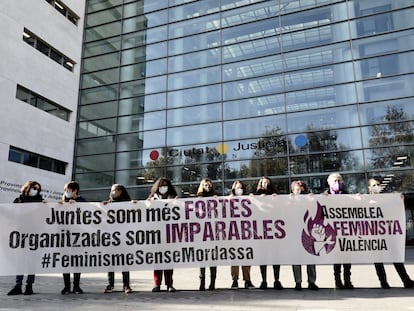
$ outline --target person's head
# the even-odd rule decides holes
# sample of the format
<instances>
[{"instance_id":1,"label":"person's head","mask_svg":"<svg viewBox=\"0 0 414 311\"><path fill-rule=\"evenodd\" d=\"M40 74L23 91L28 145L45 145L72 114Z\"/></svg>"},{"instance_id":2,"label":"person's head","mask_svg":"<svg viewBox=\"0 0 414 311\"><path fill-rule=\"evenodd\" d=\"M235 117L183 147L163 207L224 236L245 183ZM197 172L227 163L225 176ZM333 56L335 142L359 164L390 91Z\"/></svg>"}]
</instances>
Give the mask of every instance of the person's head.
<instances>
[{"instance_id":1,"label":"person's head","mask_svg":"<svg viewBox=\"0 0 414 311\"><path fill-rule=\"evenodd\" d=\"M117 184L113 184L111 188L110 197L111 200L114 201L127 201L131 200L129 195L126 189L123 185Z\"/></svg>"},{"instance_id":2,"label":"person's head","mask_svg":"<svg viewBox=\"0 0 414 311\"><path fill-rule=\"evenodd\" d=\"M267 193L273 192L273 185L271 180L267 176L262 176L258 182L257 187L257 192L269 192Z\"/></svg>"},{"instance_id":3,"label":"person's head","mask_svg":"<svg viewBox=\"0 0 414 311\"><path fill-rule=\"evenodd\" d=\"M36 181L27 181L21 188L20 190L21 194L25 197L34 197L40 195L41 189L41 184Z\"/></svg>"},{"instance_id":4,"label":"person's head","mask_svg":"<svg viewBox=\"0 0 414 311\"><path fill-rule=\"evenodd\" d=\"M291 193L296 194L305 194L309 192L308 188L305 182L299 180L297 181L293 181L291 184Z\"/></svg>"},{"instance_id":5,"label":"person's head","mask_svg":"<svg viewBox=\"0 0 414 311\"><path fill-rule=\"evenodd\" d=\"M151 191L149 197L150 198L154 197L155 194L159 195L159 196L167 198L168 197L173 198L177 196L177 193L170 180L164 177L161 177L156 180L151 189Z\"/></svg>"},{"instance_id":6,"label":"person's head","mask_svg":"<svg viewBox=\"0 0 414 311\"><path fill-rule=\"evenodd\" d=\"M234 195L241 195L246 194L246 186L240 181L237 180L233 182L231 189L231 193Z\"/></svg>"},{"instance_id":7,"label":"person's head","mask_svg":"<svg viewBox=\"0 0 414 311\"><path fill-rule=\"evenodd\" d=\"M211 196L216 195L216 194L213 183L212 183L211 179L207 178L203 178L205 179L202 179L199 185L197 192L197 196Z\"/></svg>"},{"instance_id":8,"label":"person's head","mask_svg":"<svg viewBox=\"0 0 414 311\"><path fill-rule=\"evenodd\" d=\"M344 189L344 185L342 177L339 173L333 173L329 175L327 179L327 182L330 188L331 192L337 193L338 192Z\"/></svg>"},{"instance_id":9,"label":"person's head","mask_svg":"<svg viewBox=\"0 0 414 311\"><path fill-rule=\"evenodd\" d=\"M379 181L377 180L378 179L372 178L368 180L368 190L370 194L376 194L381 192L382 190L382 188Z\"/></svg>"},{"instance_id":10,"label":"person's head","mask_svg":"<svg viewBox=\"0 0 414 311\"><path fill-rule=\"evenodd\" d=\"M79 196L79 192L80 188L78 183L75 181L71 181L67 183L66 183L64 187L64 196L63 194L64 200L68 200L72 199L74 200Z\"/></svg>"}]
</instances>

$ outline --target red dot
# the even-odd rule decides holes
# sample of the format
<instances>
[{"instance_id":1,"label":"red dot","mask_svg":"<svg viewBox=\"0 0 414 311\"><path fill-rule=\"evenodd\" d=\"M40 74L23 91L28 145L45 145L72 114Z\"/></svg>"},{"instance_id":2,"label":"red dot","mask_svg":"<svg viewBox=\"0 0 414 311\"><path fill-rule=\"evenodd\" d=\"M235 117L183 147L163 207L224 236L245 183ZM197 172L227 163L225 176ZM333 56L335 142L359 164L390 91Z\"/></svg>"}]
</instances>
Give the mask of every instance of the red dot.
<instances>
[{"instance_id":1,"label":"red dot","mask_svg":"<svg viewBox=\"0 0 414 311\"><path fill-rule=\"evenodd\" d=\"M154 150L150 152L150 156L149 154L151 160L157 160L159 156L159 154L157 150Z\"/></svg>"}]
</instances>

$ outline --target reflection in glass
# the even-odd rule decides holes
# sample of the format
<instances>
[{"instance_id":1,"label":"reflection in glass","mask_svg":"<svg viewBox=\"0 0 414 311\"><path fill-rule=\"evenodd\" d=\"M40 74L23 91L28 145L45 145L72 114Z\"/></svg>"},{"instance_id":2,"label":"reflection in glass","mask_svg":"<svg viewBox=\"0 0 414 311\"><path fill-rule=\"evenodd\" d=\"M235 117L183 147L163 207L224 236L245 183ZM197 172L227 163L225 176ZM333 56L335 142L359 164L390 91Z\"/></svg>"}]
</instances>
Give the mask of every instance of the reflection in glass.
<instances>
[{"instance_id":1,"label":"reflection in glass","mask_svg":"<svg viewBox=\"0 0 414 311\"><path fill-rule=\"evenodd\" d=\"M278 136L286 132L285 116L281 115L276 115L278 116L259 117L234 121L229 121L224 124L224 141L231 140L248 138L263 137L272 136L277 135Z\"/></svg>"},{"instance_id":2,"label":"reflection in glass","mask_svg":"<svg viewBox=\"0 0 414 311\"><path fill-rule=\"evenodd\" d=\"M186 125L193 124L201 124L203 123L220 121L222 119L221 112L221 104L211 104L207 105L197 106L192 107L176 109L171 109L167 111L167 127Z\"/></svg>"}]
</instances>

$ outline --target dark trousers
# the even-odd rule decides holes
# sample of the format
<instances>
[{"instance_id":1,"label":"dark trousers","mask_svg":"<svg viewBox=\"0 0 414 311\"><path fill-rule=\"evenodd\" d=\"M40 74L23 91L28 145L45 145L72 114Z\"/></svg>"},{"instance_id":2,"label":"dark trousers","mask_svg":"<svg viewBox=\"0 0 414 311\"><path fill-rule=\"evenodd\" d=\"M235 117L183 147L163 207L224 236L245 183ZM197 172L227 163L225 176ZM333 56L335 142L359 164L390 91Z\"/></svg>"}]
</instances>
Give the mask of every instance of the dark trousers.
<instances>
[{"instance_id":1,"label":"dark trousers","mask_svg":"<svg viewBox=\"0 0 414 311\"><path fill-rule=\"evenodd\" d=\"M26 284L29 285L34 283L35 279L35 275L31 274L29 275L27 275ZM22 285L24 276L22 275L17 275L16 278L16 285Z\"/></svg>"},{"instance_id":2,"label":"dark trousers","mask_svg":"<svg viewBox=\"0 0 414 311\"><path fill-rule=\"evenodd\" d=\"M210 273L210 278L211 280L215 280L216 278L217 271L217 267L209 267ZM206 271L206 268L200 268L200 276L199 276L201 280L205 280L206 274L205 276Z\"/></svg>"},{"instance_id":3,"label":"dark trousers","mask_svg":"<svg viewBox=\"0 0 414 311\"><path fill-rule=\"evenodd\" d=\"M344 281L345 283L349 283L351 279L351 264L334 264L334 273L335 279L340 279L341 277L341 273L342 267L343 265L343 271Z\"/></svg>"},{"instance_id":4,"label":"dark trousers","mask_svg":"<svg viewBox=\"0 0 414 311\"><path fill-rule=\"evenodd\" d=\"M130 285L130 273L128 272L122 272L123 282L123 286L125 287ZM115 274L114 272L108 272L108 282L110 286L114 287L115 279L114 280Z\"/></svg>"},{"instance_id":5,"label":"dark trousers","mask_svg":"<svg viewBox=\"0 0 414 311\"><path fill-rule=\"evenodd\" d=\"M393 264L395 268L403 283L405 284L411 281L411 279L408 274L405 268L404 263L395 263ZM387 282L387 278L385 270L384 265L383 263L374 263L378 278L381 282Z\"/></svg>"},{"instance_id":6,"label":"dark trousers","mask_svg":"<svg viewBox=\"0 0 414 311\"><path fill-rule=\"evenodd\" d=\"M154 278L154 282L156 286L161 286L163 275L164 273L165 280L165 284L168 288L172 287L173 283L173 270L171 269L167 270L154 270L154 275L153 273Z\"/></svg>"},{"instance_id":7,"label":"dark trousers","mask_svg":"<svg viewBox=\"0 0 414 311\"><path fill-rule=\"evenodd\" d=\"M272 265L273 269L274 281L279 281L280 271L280 265ZM260 269L262 280L263 282L267 282L267 267L266 265L262 265L261 264Z\"/></svg>"},{"instance_id":8,"label":"dark trousers","mask_svg":"<svg viewBox=\"0 0 414 311\"><path fill-rule=\"evenodd\" d=\"M80 284L80 278L81 274L79 273L74 273L73 276L73 284L74 288L78 288ZM69 273L65 273L63 274L64 284L65 288L70 288L70 275Z\"/></svg>"}]
</instances>

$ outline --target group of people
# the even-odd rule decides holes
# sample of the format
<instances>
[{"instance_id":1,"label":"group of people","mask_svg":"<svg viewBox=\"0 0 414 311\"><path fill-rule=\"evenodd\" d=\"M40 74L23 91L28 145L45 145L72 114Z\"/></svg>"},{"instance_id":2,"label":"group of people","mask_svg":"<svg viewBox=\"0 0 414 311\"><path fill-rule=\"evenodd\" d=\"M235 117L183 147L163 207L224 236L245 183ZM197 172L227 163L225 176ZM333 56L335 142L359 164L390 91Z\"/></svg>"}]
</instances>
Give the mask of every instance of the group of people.
<instances>
[{"instance_id":1,"label":"group of people","mask_svg":"<svg viewBox=\"0 0 414 311\"><path fill-rule=\"evenodd\" d=\"M153 184L147 200L171 199L178 198L177 192L169 179L161 177ZM13 203L23 203L44 202L41 193L41 184L35 181L27 181L21 188L19 197L15 199ZM354 289L351 280L351 264L334 264L333 269L334 273L335 287L339 289ZM168 292L176 292L173 283L173 268L164 270L154 270L153 275L154 283L153 292L160 292L163 278ZM72 181L65 184L64 193L59 204L81 202L87 202L79 193L80 189L78 182ZM331 195L348 194L341 175L337 173L328 175L327 182L329 187L324 194ZM7 295L32 295L35 275L28 275L24 292L22 288L24 275L17 275L15 286L9 291ZM114 184L111 188L109 199L101 203L108 204L114 202L120 202L133 201L124 185ZM74 293L83 294L80 284L81 273L73 273L73 284L71 288L71 280L69 272L63 274L64 287L60 293L65 294ZM200 268L199 280L200 279L199 291L214 290L217 273L217 267L212 266L208 269L210 273L210 283L206 288L206 267ZM255 194L261 196L276 195L274 187L270 178L263 176L258 182ZM196 193L197 197L212 197L217 195L213 182L208 178L204 178L200 183ZM395 268L401 279L405 288L414 288L414 282L408 274L403 263L394 263ZM298 180L292 182L290 189L291 195L310 194L309 188L304 181ZM320 289L316 284L316 266L311 264L306 266L308 281L308 289L313 290ZM390 288L383 263L374 263L376 271L382 288L386 289ZM231 196L248 195L245 184L241 181L234 181L231 188ZM250 274L251 266L241 266L244 288L248 289L255 288L251 280ZM302 267L298 265L292 265L296 291L302 289ZM230 271L232 280L231 289L239 289L239 266L231 266ZM279 290L284 289L279 279L280 265L272 265L273 271L273 288ZM370 194L376 194L381 192L380 182L375 179L369 179L367 187ZM130 271L122 271L123 289L125 293L131 293L130 280ZM112 293L115 285L115 272L108 272L108 283L103 293ZM267 289L267 265L260 265L261 280L260 289Z\"/></svg>"}]
</instances>

